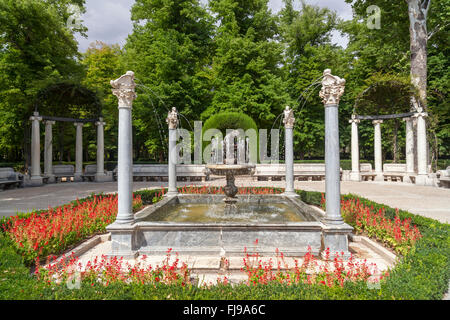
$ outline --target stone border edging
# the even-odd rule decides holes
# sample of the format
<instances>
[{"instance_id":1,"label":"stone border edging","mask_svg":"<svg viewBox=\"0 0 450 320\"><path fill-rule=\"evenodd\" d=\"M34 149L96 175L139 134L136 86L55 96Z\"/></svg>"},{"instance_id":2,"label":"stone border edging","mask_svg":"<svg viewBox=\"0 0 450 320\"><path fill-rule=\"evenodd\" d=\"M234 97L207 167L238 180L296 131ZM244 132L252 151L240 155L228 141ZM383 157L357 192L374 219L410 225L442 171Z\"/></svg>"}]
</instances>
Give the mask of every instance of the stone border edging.
<instances>
[{"instance_id":1,"label":"stone border edging","mask_svg":"<svg viewBox=\"0 0 450 320\"><path fill-rule=\"evenodd\" d=\"M378 254L384 259L390 263L394 265L397 260L397 256L385 248L381 245L372 240L367 237L363 236L358 236L351 234L349 237L352 242L360 242L368 247L374 251Z\"/></svg>"}]
</instances>

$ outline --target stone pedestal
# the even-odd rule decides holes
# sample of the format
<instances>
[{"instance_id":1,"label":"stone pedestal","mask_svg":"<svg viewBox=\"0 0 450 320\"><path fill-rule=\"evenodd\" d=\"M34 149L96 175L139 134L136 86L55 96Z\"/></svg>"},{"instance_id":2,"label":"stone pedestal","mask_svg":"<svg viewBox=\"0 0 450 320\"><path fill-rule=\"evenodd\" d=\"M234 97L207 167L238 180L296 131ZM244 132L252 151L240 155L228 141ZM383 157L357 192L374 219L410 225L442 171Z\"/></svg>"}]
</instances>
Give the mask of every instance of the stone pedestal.
<instances>
[{"instance_id":1,"label":"stone pedestal","mask_svg":"<svg viewBox=\"0 0 450 320\"><path fill-rule=\"evenodd\" d=\"M382 150L381 125L383 122L383 120L375 120L373 121L374 127L374 147L375 169L375 173L377 174L375 178L375 181L384 181L383 171L382 164Z\"/></svg>"},{"instance_id":2,"label":"stone pedestal","mask_svg":"<svg viewBox=\"0 0 450 320\"><path fill-rule=\"evenodd\" d=\"M285 177L286 183L284 195L292 197L298 197L299 195L295 192L294 185L294 154L293 133L295 121L293 110L287 106L284 113L285 135L285 162L286 170L285 168L286 175Z\"/></svg>"},{"instance_id":3,"label":"stone pedestal","mask_svg":"<svg viewBox=\"0 0 450 320\"><path fill-rule=\"evenodd\" d=\"M83 135L82 131L84 124L82 123L75 123L76 129L76 147L75 164L76 162L75 168L74 181L77 182L82 182L83 180L82 176L83 174Z\"/></svg>"},{"instance_id":4,"label":"stone pedestal","mask_svg":"<svg viewBox=\"0 0 450 320\"><path fill-rule=\"evenodd\" d=\"M412 183L411 179L410 177L415 175L414 164L414 141L413 122L413 118L407 118L405 119L404 119L406 126L406 148L405 152L406 156L406 174L403 181L405 183Z\"/></svg>"},{"instance_id":5,"label":"stone pedestal","mask_svg":"<svg viewBox=\"0 0 450 320\"><path fill-rule=\"evenodd\" d=\"M52 151L53 147L52 143L53 143L52 127L55 123L55 121L45 121L45 136L44 159L44 176L48 179L46 183L55 183L56 181L55 176L53 173L53 155Z\"/></svg>"},{"instance_id":6,"label":"stone pedestal","mask_svg":"<svg viewBox=\"0 0 450 320\"><path fill-rule=\"evenodd\" d=\"M42 117L40 117L38 112L34 112L33 116L29 118L32 122L32 127L31 150L31 176L28 185L33 186L41 186L43 183L43 179L41 175L40 156L40 121L42 121Z\"/></svg>"},{"instance_id":7,"label":"stone pedestal","mask_svg":"<svg viewBox=\"0 0 450 320\"><path fill-rule=\"evenodd\" d=\"M168 191L166 196L170 197L178 195L177 184L177 178L176 167L178 155L176 144L177 140L178 115L176 108L172 108L172 110L168 115L166 121L169 127L169 146L168 169Z\"/></svg>"},{"instance_id":8,"label":"stone pedestal","mask_svg":"<svg viewBox=\"0 0 450 320\"><path fill-rule=\"evenodd\" d=\"M361 181L360 167L359 150L359 144L358 125L361 121L356 118L356 115L352 115L352 119L350 120L351 126L351 148L352 166L352 170L350 174L350 181Z\"/></svg>"}]
</instances>

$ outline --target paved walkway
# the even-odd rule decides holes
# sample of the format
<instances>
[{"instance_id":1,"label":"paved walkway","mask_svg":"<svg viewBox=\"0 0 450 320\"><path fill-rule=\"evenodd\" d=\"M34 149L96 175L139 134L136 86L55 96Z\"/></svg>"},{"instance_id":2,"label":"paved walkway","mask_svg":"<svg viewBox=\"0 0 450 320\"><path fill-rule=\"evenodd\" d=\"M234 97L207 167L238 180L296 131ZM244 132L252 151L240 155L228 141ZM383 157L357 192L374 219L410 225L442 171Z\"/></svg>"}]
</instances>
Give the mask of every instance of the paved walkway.
<instances>
[{"instance_id":1,"label":"paved walkway","mask_svg":"<svg viewBox=\"0 0 450 320\"><path fill-rule=\"evenodd\" d=\"M402 209L450 224L450 189L430 187L423 187L393 182L372 182L342 182L340 191L344 194L352 193L389 206ZM28 212L34 209L44 209L65 204L73 200L86 197L93 193L108 193L117 191L117 181L107 183L65 183L46 185L42 187L7 190L0 193L0 216L10 216L18 212ZM325 182L301 182L295 181L295 189L325 192ZM253 186L284 187L284 182L279 181L269 182L256 182L240 178L235 181L238 186ZM167 187L167 182L134 182L134 190L146 188L158 188L162 186ZM226 183L224 179L207 182L207 185L222 186ZM179 187L189 183L179 182ZM202 186L205 183L194 183Z\"/></svg>"}]
</instances>

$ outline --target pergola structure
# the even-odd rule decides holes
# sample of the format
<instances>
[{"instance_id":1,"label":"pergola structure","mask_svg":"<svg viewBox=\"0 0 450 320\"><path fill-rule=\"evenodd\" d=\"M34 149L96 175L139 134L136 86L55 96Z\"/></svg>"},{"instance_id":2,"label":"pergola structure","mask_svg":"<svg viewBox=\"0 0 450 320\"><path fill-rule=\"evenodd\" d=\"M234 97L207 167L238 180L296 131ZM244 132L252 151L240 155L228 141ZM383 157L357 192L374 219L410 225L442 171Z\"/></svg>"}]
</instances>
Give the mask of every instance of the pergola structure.
<instances>
[{"instance_id":1,"label":"pergola structure","mask_svg":"<svg viewBox=\"0 0 450 320\"><path fill-rule=\"evenodd\" d=\"M95 93L84 87L74 84L64 82L49 86L38 94L34 107L34 112L30 119L32 123L31 150L31 162L30 183L33 187L42 185L45 177L48 183L53 183L56 181L53 169L53 126L57 122L69 122L74 123L76 130L76 148L74 181L83 181L83 126L89 123L94 123L97 127L97 164L95 180L100 182L108 180L104 168L104 129L105 123L101 115L101 105ZM67 117L60 117L40 115L38 109L40 102L53 96L57 97L58 105L63 105L63 110L70 109L64 104L73 105L91 105L95 107L96 118L88 119L82 119ZM40 121L45 124L44 165L44 171L42 175L40 163L41 150L40 149Z\"/></svg>"},{"instance_id":2,"label":"pergola structure","mask_svg":"<svg viewBox=\"0 0 450 320\"><path fill-rule=\"evenodd\" d=\"M349 122L352 124L351 139L352 170L350 176L350 180L355 181L361 181L361 177L359 155L359 145L358 126L361 120L372 120L374 127L374 151L376 180L380 181L384 181L382 162L381 124L386 120L400 118L404 120L406 125L406 169L404 178L404 182L411 183L411 177L415 177L415 183L418 185L426 185L428 175L427 164L426 117L428 116L426 112L423 112L422 108L418 108L415 112L411 112L407 113L390 115L362 116L354 114ZM417 123L417 146L414 145L414 127L413 122ZM417 147L417 172L415 171L414 156L414 148Z\"/></svg>"}]
</instances>

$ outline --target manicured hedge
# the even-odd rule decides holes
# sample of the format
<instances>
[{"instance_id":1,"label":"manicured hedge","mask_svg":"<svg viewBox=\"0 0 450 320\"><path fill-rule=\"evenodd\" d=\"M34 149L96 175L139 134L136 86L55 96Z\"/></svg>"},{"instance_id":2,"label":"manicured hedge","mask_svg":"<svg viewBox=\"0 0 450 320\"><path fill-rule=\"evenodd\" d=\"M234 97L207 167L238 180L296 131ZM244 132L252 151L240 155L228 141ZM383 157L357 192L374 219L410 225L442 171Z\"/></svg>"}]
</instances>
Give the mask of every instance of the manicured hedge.
<instances>
[{"instance_id":1,"label":"manicured hedge","mask_svg":"<svg viewBox=\"0 0 450 320\"><path fill-rule=\"evenodd\" d=\"M115 284L105 287L99 284L91 285L83 282L80 290L70 290L64 285L56 285L50 286L38 281L30 274L30 270L24 266L22 257L14 251L11 241L0 232L0 299L153 299L162 300L170 298L175 300L208 299L246 300L295 299L313 300L322 299L337 299L342 300L353 299L442 299L447 289L450 276L450 239L449 234L450 226L435 220L416 215L400 210L398 214L401 219L411 218L413 224L417 225L423 236L416 245L390 272L390 276L381 283L380 289L369 289L365 282L352 283L348 281L343 288L333 287L304 285L284 286L275 284L251 287L244 285L233 286L221 285L205 288L158 285L154 286L132 284L134 285ZM362 202L377 209L383 206L386 210L386 215L392 218L396 215L395 209L352 195L345 195L344 199L357 198ZM316 205L320 205L321 193L315 192L298 191L303 201ZM151 203L161 190L138 191L145 203Z\"/></svg>"}]
</instances>

